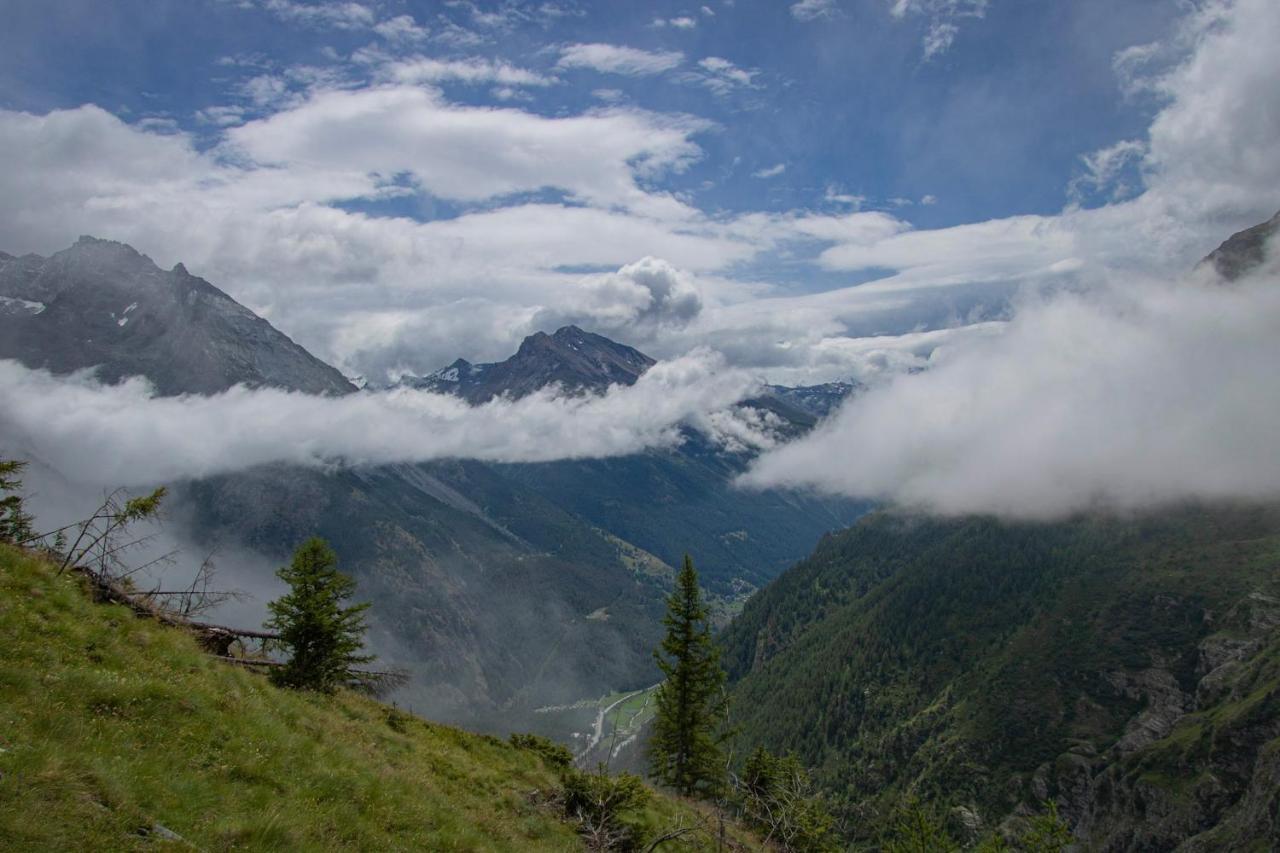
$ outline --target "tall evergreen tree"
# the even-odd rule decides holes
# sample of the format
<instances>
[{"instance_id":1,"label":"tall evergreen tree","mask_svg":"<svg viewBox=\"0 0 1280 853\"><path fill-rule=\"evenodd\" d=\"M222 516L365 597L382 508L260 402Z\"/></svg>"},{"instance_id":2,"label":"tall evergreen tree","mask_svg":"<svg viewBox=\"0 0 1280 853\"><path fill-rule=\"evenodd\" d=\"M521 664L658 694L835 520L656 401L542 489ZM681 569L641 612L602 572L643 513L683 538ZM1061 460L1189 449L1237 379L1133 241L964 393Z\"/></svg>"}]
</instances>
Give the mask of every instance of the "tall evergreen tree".
<instances>
[{"instance_id":1,"label":"tall evergreen tree","mask_svg":"<svg viewBox=\"0 0 1280 853\"><path fill-rule=\"evenodd\" d=\"M686 555L673 592L667 597L666 635L655 657L666 678L656 692L656 713L653 736L649 746L651 771L657 779L686 796L710 793L719 788L724 774L718 731L725 715L727 701L722 690L726 677L719 660L719 650L712 640L708 609L703 599L692 560Z\"/></svg>"},{"instance_id":2,"label":"tall evergreen tree","mask_svg":"<svg viewBox=\"0 0 1280 853\"><path fill-rule=\"evenodd\" d=\"M360 654L365 630L364 613L370 604L343 605L356 589L354 581L336 569L337 556L323 539L314 536L296 550L290 565L279 570L276 574L289 585L291 591L267 605L272 615L267 624L280 632L282 641L291 653L286 665L273 672L273 679L282 686L329 692L347 680L353 666L373 660L372 656Z\"/></svg>"}]
</instances>

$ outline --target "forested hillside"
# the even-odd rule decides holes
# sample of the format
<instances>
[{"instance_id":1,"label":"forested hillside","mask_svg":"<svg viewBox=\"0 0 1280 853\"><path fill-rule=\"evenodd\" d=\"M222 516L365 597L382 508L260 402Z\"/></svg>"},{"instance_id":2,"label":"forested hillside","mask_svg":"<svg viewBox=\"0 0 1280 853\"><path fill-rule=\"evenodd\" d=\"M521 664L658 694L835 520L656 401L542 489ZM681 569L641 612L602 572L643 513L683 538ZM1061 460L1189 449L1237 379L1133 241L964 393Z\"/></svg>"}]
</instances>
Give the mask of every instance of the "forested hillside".
<instances>
[{"instance_id":1,"label":"forested hillside","mask_svg":"<svg viewBox=\"0 0 1280 853\"><path fill-rule=\"evenodd\" d=\"M937 519L882 512L824 540L814 554L750 601L724 638L744 744L797 753L835 797L853 838L876 838L904 796L914 794L935 805L942 817L975 814L986 827L1054 798L1077 833L1099 849L1266 849L1280 827L1280 506L1259 507L1187 507L1123 520L1083 517L1056 523L1014 523L985 518Z\"/></svg>"}]
</instances>

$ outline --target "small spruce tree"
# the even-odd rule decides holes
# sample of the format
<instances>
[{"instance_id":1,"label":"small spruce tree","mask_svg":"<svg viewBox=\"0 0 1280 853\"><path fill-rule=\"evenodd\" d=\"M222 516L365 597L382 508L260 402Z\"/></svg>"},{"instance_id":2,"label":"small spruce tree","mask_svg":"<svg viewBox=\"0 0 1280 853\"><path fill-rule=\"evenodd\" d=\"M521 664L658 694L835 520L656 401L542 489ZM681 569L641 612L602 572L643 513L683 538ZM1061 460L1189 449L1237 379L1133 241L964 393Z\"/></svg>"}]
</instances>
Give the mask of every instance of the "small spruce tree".
<instances>
[{"instance_id":1,"label":"small spruce tree","mask_svg":"<svg viewBox=\"0 0 1280 853\"><path fill-rule=\"evenodd\" d=\"M0 460L0 541L17 543L21 543L31 537L31 517L25 510L22 496L18 493L22 487L22 482L18 477L26 466L25 462L13 460Z\"/></svg>"},{"instance_id":2,"label":"small spruce tree","mask_svg":"<svg viewBox=\"0 0 1280 853\"><path fill-rule=\"evenodd\" d=\"M337 570L335 553L322 538L314 537L295 550L290 566L279 569L277 575L290 586L290 592L267 605L272 615L267 625L279 631L290 656L286 664L273 672L273 680L282 686L328 693L349 679L352 667L373 660L372 656L361 654L365 629L364 614L369 604L343 605L356 589L354 581Z\"/></svg>"},{"instance_id":3,"label":"small spruce tree","mask_svg":"<svg viewBox=\"0 0 1280 853\"><path fill-rule=\"evenodd\" d=\"M674 589L667 599L666 634L655 656L666 678L656 692L656 713L649 751L651 771L655 778L686 796L711 794L718 790L723 780L720 728L725 716L726 704L722 689L726 677L711 635L708 609L703 599L693 561L686 555Z\"/></svg>"}]
</instances>

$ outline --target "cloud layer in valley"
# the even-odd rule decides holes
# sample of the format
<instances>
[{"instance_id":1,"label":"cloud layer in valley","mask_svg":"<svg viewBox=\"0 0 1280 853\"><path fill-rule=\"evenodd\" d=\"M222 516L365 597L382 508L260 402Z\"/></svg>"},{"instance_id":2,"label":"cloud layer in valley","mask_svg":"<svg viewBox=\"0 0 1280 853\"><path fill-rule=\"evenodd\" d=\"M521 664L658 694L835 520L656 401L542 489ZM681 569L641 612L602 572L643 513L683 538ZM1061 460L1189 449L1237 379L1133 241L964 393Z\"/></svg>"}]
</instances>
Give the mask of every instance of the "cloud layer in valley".
<instances>
[{"instance_id":1,"label":"cloud layer in valley","mask_svg":"<svg viewBox=\"0 0 1280 853\"><path fill-rule=\"evenodd\" d=\"M1273 498L1280 495L1280 457L1274 445L1280 417L1280 385L1273 376L1280 357L1280 278L1273 271L1232 287L1197 279L1168 285L1125 279L1084 292L1066 293L1025 305L999 335L970 339L935 352L927 372L902 376L855 399L812 435L764 455L743 479L743 485L808 487L946 513L988 512L1017 517L1049 518L1077 511L1137 508L1188 499Z\"/></svg>"},{"instance_id":2,"label":"cloud layer in valley","mask_svg":"<svg viewBox=\"0 0 1280 853\"><path fill-rule=\"evenodd\" d=\"M0 395L7 401L0 416L5 455L35 459L73 481L96 486L140 487L245 469L268 462L372 464L465 458L502 462L531 462L621 455L680 442L680 425L691 424L731 447L771 444L765 425L725 410L758 389L758 382L743 371L726 368L720 355L704 350L651 367L633 387L615 386L602 395L572 396L550 388L515 401L500 399L474 408L454 397L407 389L332 398L241 386L214 396L156 397L145 381L136 379L109 387L84 374L67 379L0 360Z\"/></svg>"}]
</instances>

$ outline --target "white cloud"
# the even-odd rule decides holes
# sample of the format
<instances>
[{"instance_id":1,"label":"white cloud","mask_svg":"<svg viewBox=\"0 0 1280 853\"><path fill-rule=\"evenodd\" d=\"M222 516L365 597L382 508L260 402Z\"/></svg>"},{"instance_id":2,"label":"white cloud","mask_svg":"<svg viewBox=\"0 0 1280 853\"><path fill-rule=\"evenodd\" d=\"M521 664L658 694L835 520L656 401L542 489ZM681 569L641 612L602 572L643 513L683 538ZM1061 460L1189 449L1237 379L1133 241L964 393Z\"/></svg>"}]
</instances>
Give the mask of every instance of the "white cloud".
<instances>
[{"instance_id":1,"label":"white cloud","mask_svg":"<svg viewBox=\"0 0 1280 853\"><path fill-rule=\"evenodd\" d=\"M435 83L455 81L470 84L496 84L507 87L526 86L545 87L556 82L553 78L504 62L475 57L465 59L445 60L426 57L412 57L392 61L383 66L381 72L386 78L402 83Z\"/></svg>"},{"instance_id":2,"label":"white cloud","mask_svg":"<svg viewBox=\"0 0 1280 853\"><path fill-rule=\"evenodd\" d=\"M798 21L808 22L832 16L838 12L838 7L835 0L800 0L790 6L790 12Z\"/></svg>"},{"instance_id":3,"label":"white cloud","mask_svg":"<svg viewBox=\"0 0 1280 853\"><path fill-rule=\"evenodd\" d=\"M409 44L421 42L427 39L430 34L429 28L419 25L412 15L404 14L380 22L373 27L374 32L388 41L403 44Z\"/></svg>"},{"instance_id":4,"label":"white cloud","mask_svg":"<svg viewBox=\"0 0 1280 853\"><path fill-rule=\"evenodd\" d=\"M1086 171L1072 180L1068 187L1068 194L1073 200L1080 201L1087 190L1100 191L1111 187L1111 199L1120 199L1129 194L1133 188L1118 179L1125 167L1141 160L1146 153L1146 144L1137 140L1124 140L1082 156L1081 161Z\"/></svg>"},{"instance_id":5,"label":"white cloud","mask_svg":"<svg viewBox=\"0 0 1280 853\"><path fill-rule=\"evenodd\" d=\"M889 0L891 17L904 20L909 14L919 15L927 20L927 28L922 40L922 60L926 62L948 51L959 33L959 22L965 19L982 19L985 15L989 0Z\"/></svg>"},{"instance_id":6,"label":"white cloud","mask_svg":"<svg viewBox=\"0 0 1280 853\"><path fill-rule=\"evenodd\" d=\"M220 126L228 126L240 123L244 117L245 111L243 107L232 105L214 106L196 111L196 117L198 122Z\"/></svg>"},{"instance_id":7,"label":"white cloud","mask_svg":"<svg viewBox=\"0 0 1280 853\"><path fill-rule=\"evenodd\" d=\"M704 121L619 109L554 120L518 110L462 107L445 102L437 93L418 88L395 86L354 91L329 91L316 94L299 107L229 130L227 145L255 162L293 170L315 169L330 173L412 174L423 189L438 196L465 201L477 201L517 193L557 187L590 204L677 213L679 206L641 189L636 178L681 170L701 153L688 137L708 127Z\"/></svg>"},{"instance_id":8,"label":"white cloud","mask_svg":"<svg viewBox=\"0 0 1280 853\"><path fill-rule=\"evenodd\" d=\"M718 354L702 350L649 369L633 387L616 386L603 395L572 397L548 389L513 402L502 399L474 408L452 397L405 389L332 398L241 387L209 397L156 398L141 379L106 387L86 377L59 378L0 360L0 390L12 403L0 412L6 451L22 451L83 483L142 486L239 470L267 462L377 464L460 457L506 462L614 456L678 442L680 424L689 423L715 433L724 431L725 421L711 416L755 392L758 383L744 372L728 369ZM750 436L739 427L732 437L739 442Z\"/></svg>"},{"instance_id":9,"label":"white cloud","mask_svg":"<svg viewBox=\"0 0 1280 853\"><path fill-rule=\"evenodd\" d=\"M766 179L779 176L786 171L786 163L778 163L773 166L760 169L752 172L752 177Z\"/></svg>"},{"instance_id":10,"label":"white cloud","mask_svg":"<svg viewBox=\"0 0 1280 853\"><path fill-rule=\"evenodd\" d=\"M889 500L942 513L990 512L1019 517L1053 517L1081 510L1134 508L1187 499L1264 498L1280 496L1280 459L1273 442L1280 419L1280 385L1274 382L1273 366L1280 361L1280 282L1273 277L1234 289L1181 282L1167 287L1128 281L1115 288L1095 288L1089 295L1067 294L1023 308L1000 336L972 340L936 354L927 373L901 377L846 404L838 416L811 436L763 457L745 480L747 484L809 486L838 493Z\"/></svg>"},{"instance_id":11,"label":"white cloud","mask_svg":"<svg viewBox=\"0 0 1280 853\"><path fill-rule=\"evenodd\" d=\"M691 30L696 28L698 24L697 20L690 16L680 16L669 18L656 18L651 22L651 26L657 28L669 27L682 30Z\"/></svg>"},{"instance_id":12,"label":"white cloud","mask_svg":"<svg viewBox=\"0 0 1280 853\"><path fill-rule=\"evenodd\" d=\"M923 40L923 58L926 62L934 57L947 51L954 42L955 38L959 31L958 27L953 23L941 21L932 22Z\"/></svg>"},{"instance_id":13,"label":"white cloud","mask_svg":"<svg viewBox=\"0 0 1280 853\"><path fill-rule=\"evenodd\" d=\"M631 76L647 76L661 73L679 66L683 61L683 54L677 51L648 51L630 47L600 43L577 43L562 47L557 68L586 68L605 73L613 73Z\"/></svg>"},{"instance_id":14,"label":"white cloud","mask_svg":"<svg viewBox=\"0 0 1280 853\"><path fill-rule=\"evenodd\" d=\"M724 96L738 89L753 87L753 77L758 75L759 71L742 69L731 61L719 56L708 56L697 63L698 71L686 72L680 75L678 79L705 87L718 96Z\"/></svg>"},{"instance_id":15,"label":"white cloud","mask_svg":"<svg viewBox=\"0 0 1280 853\"><path fill-rule=\"evenodd\" d=\"M534 319L534 325L541 328L552 328L571 323L582 324L607 333L619 333L627 339L650 338L661 329L684 327L699 316L704 307L702 295L692 276L662 259L647 257L622 267L615 273L584 277L572 291L566 292L564 303L541 312Z\"/></svg>"},{"instance_id":16,"label":"white cloud","mask_svg":"<svg viewBox=\"0 0 1280 853\"><path fill-rule=\"evenodd\" d=\"M299 0L261 0L260 6L283 21L316 27L328 27L345 30L362 29L372 26L375 20L375 15L369 7L360 3L343 0L321 0L313 3L303 2Z\"/></svg>"}]
</instances>

